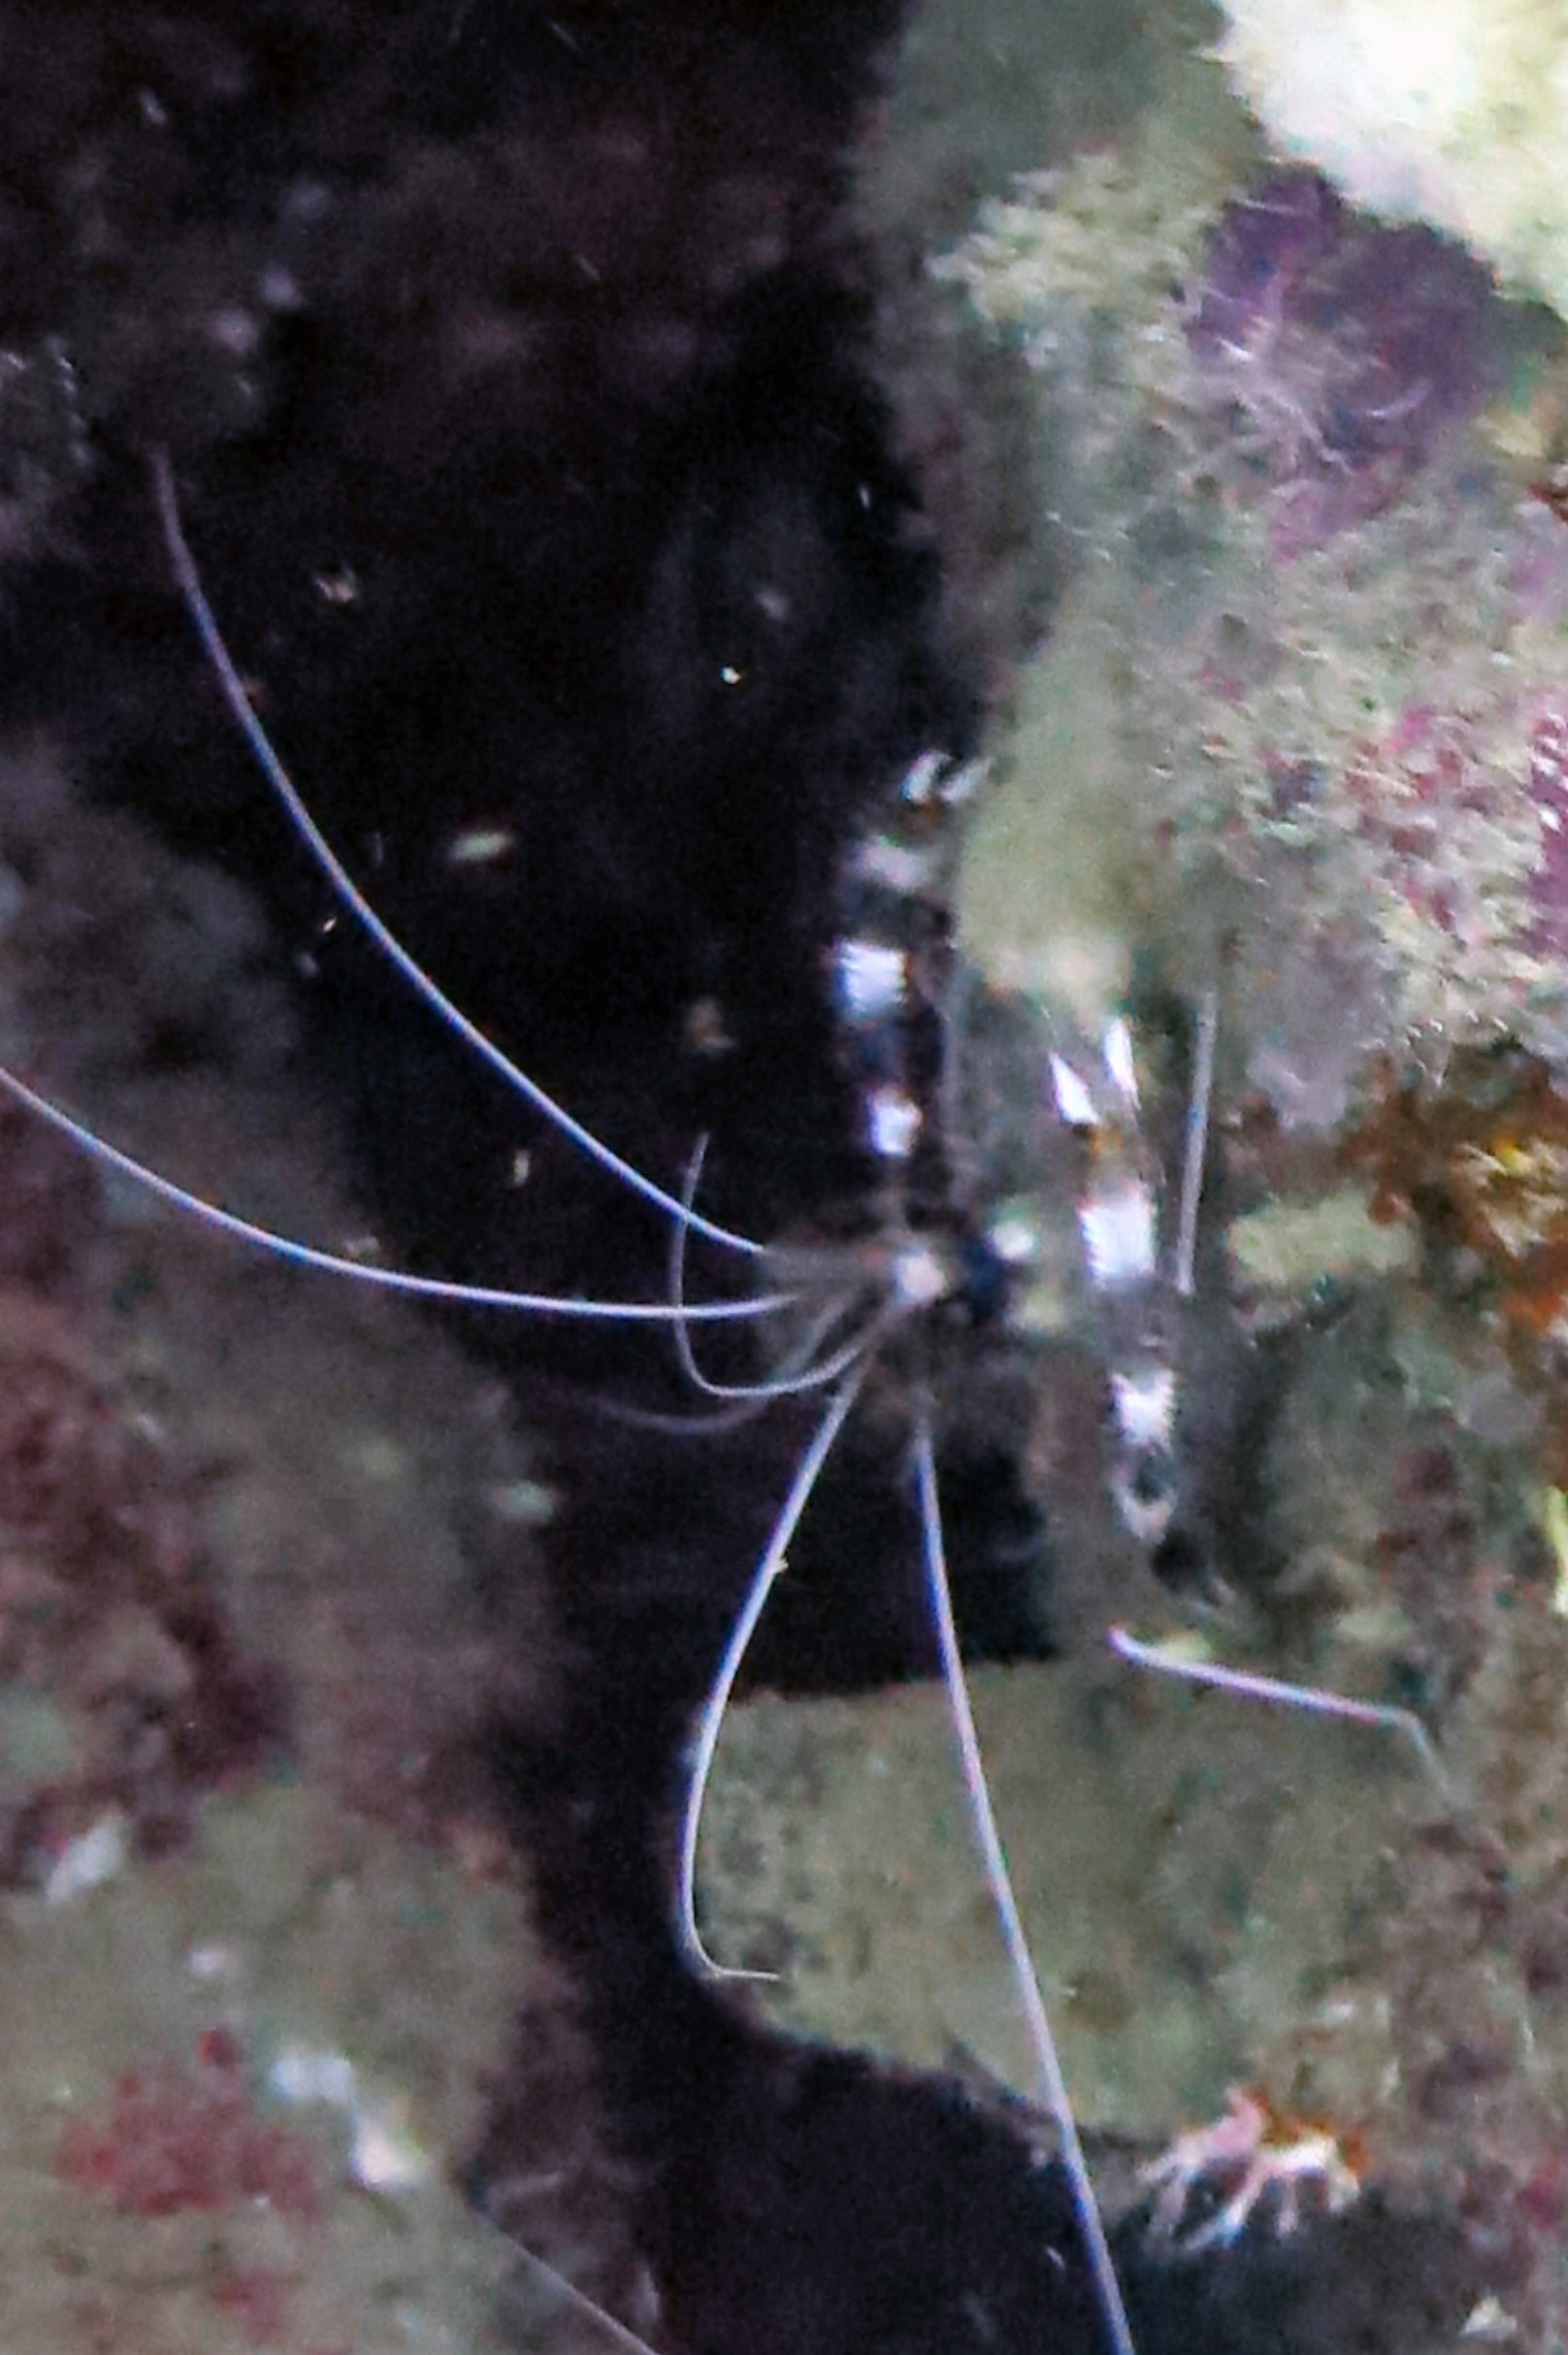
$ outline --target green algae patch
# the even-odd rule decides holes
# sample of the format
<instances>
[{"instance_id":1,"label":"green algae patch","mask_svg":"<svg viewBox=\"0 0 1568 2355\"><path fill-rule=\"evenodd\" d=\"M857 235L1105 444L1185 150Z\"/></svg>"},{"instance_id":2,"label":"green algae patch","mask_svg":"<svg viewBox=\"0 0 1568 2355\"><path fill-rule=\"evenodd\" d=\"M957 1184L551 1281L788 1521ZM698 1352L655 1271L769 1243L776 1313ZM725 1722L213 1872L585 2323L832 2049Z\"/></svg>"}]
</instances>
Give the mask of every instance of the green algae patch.
<instances>
[{"instance_id":1,"label":"green algae patch","mask_svg":"<svg viewBox=\"0 0 1568 2355\"><path fill-rule=\"evenodd\" d=\"M1415 1275L1420 1261L1419 1239L1411 1223L1376 1220L1364 1190L1343 1189L1309 1203L1271 1202L1235 1218L1226 1231L1229 1254L1236 1274L1255 1291L1300 1299L1325 1278L1374 1280Z\"/></svg>"},{"instance_id":2,"label":"green algae patch","mask_svg":"<svg viewBox=\"0 0 1568 2355\"><path fill-rule=\"evenodd\" d=\"M1215 1695L1195 1696L1136 1676L1092 1684L1059 1665L975 1671L973 1702L1004 1838L1073 2097L1084 2122L1157 2140L1221 2110L1227 2086L1252 2075L1263 2042L1311 2021L1357 1946L1383 1855L1431 1811L1431 1793L1399 1745L1363 1729L1328 1727ZM776 2025L920 2068L955 2070L1036 2098L1036 2080L966 1813L944 1695L930 1685L832 1703L762 1699L737 1710L726 1729L702 1846L701 1901L708 1945L722 1960L778 1972L754 1997Z\"/></svg>"}]
</instances>

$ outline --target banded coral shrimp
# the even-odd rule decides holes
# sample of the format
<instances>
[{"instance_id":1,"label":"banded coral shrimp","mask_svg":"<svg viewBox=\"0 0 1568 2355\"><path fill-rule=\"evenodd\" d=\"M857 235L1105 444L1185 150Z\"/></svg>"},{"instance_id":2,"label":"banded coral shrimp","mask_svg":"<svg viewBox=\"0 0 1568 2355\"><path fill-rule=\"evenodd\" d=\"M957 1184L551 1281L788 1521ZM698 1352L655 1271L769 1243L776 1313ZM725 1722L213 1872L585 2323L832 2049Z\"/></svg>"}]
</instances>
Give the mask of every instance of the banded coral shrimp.
<instances>
[{"instance_id":1,"label":"banded coral shrimp","mask_svg":"<svg viewBox=\"0 0 1568 2355\"><path fill-rule=\"evenodd\" d=\"M234 716L346 911L360 923L412 989L532 1106L625 1185L672 1218L680 1244L694 1234L752 1260L767 1258L761 1246L705 1217L638 1172L575 1121L448 1001L376 914L311 818L250 708L244 686L211 611L184 540L167 460L154 463L163 524L179 581ZM221 1231L302 1265L419 1297L532 1315L674 1325L691 1365L689 1329L707 1322L733 1323L794 1304L791 1292L708 1303L689 1301L617 1302L528 1293L401 1272L305 1244L209 1202L134 1160L11 1073L4 1082L14 1097L106 1165ZM895 1253L886 1300L862 1335L834 1348L824 1339L857 1308L856 1292L833 1297L809 1346L810 1365L791 1367L762 1385L738 1386L745 1395L787 1394L835 1382L831 1403L806 1452L767 1551L753 1599L760 1610L829 1448L854 1404L868 1357L891 1322L931 1303L953 1288L931 1250L911 1237ZM989 1844L1009 1938L1032 1990L1022 1928L1007 1897L1004 1861L985 1801L983 1773L967 1720L934 1493L934 1467L929 1423L923 1423L919 1455L923 1514L934 1608L982 1835ZM1072 2156L1083 2220L1094 2239L1100 2294L1121 2343L1129 2344L1113 2271L1037 1991L1031 2003L1048 2095ZM693 1843L705 1768L700 1758L714 1737L756 1614L743 1615L712 1696L687 1811L688 1849ZM689 1858L680 1881L681 1919L689 1957L706 1963L692 1911Z\"/></svg>"},{"instance_id":2,"label":"banded coral shrimp","mask_svg":"<svg viewBox=\"0 0 1568 2355\"><path fill-rule=\"evenodd\" d=\"M883 1257L880 1267L876 1256L853 1249L829 1254L827 1263L834 1272L834 1283L843 1284L848 1270L857 1286L865 1282L868 1267L875 1277L870 1321L861 1345L852 1342L835 1353L825 1323L819 1334L811 1334L811 1356L808 1364L792 1366L787 1356L782 1368L767 1378L761 1388L789 1392L804 1386L810 1378L841 1370L845 1378L835 1391L800 1464L785 1507L773 1523L752 1597L759 1608L773 1576L782 1567L784 1554L792 1540L797 1518L809 1499L819 1464L853 1406L864 1356L868 1356L885 1324L913 1320L917 1312L953 1300L961 1289L950 1265L942 1266L934 1245L908 1237L900 1248L908 1254L902 1258L888 1244L886 1227L879 1236ZM957 1657L957 1637L946 1588L942 1545L942 1521L936 1491L929 1411L917 1409L915 1457L927 1563L949 1698L958 1727L971 1800L976 1809L980 1835L988 1849L987 1863L994 1889L1008 1919L1020 1987L1032 2011L1037 2061L1045 2077L1046 2108L1054 2112L1059 2131L1076 2161L1073 2194L1081 2226L1087 2220L1092 2234L1098 2230L1097 2209L1076 2140L1076 2130L1031 1970L1026 1970L1027 1948L1007 1893L1004 1862L985 1793L982 1763ZM276 757L250 711L244 686L227 656L201 597L200 586L181 552L183 544L165 474L166 517L177 566L186 568L185 587L225 683L234 716L248 729L256 729L256 747L276 785L280 779ZM1099 2244L1100 2264L1092 2293L1087 2278L1075 2284L1068 2302L1075 2319L1069 2327L1086 2331L1091 2340L1101 2329L1113 2333L1112 2343L1132 2343L1122 2308L1116 2272L1112 2265L1108 2245L1101 2238ZM792 1264L788 1253L764 1254L748 1237L738 1236L710 1220L700 1224L685 1200L672 1190L661 1190L660 1204L672 1224L677 1243L695 1228L724 1249L738 1246L747 1260L762 1259L787 1272ZM710 1321L726 1325L760 1313L757 1297L748 1293L740 1299L711 1304L718 1314L703 1316L703 1302L688 1303L683 1294L676 1300L658 1300L637 1304L652 1311L651 1322L700 1327ZM1087 1109L1088 1080L1064 1063L1055 1076L1057 1110L1072 1126L1090 1132L1092 1143L1104 1126L1101 1116ZM700 1749L705 1750L715 1738L747 1629L745 1619L736 1622L737 1630L718 1682L711 1685ZM1104 1048L1107 1082L1123 1098L1124 1114L1129 1110L1128 1043L1125 1032L1109 1033ZM678 1919L689 1960L703 1958L691 1907L691 1889L683 1875L679 1881L680 1904ZM525 1311L561 1309L570 1314L579 1307L594 1319L618 1313L602 1303L542 1302L539 1295L508 1296ZM1090 1185L1084 1194L1079 1220L1094 1231L1094 1219L1112 1217L1110 1194ZM685 1845L689 1855L695 1842L697 1812L692 1793L700 1799L705 1761L700 1750L698 1772L688 1786ZM640 1971L635 1967L627 1973L627 1988L659 1988L659 2002L669 2001L669 1985L648 1971L645 1958ZM687 2027L702 2008L695 2003L695 1992L689 1985L671 2008L675 2015L669 2033L678 2044L681 2013L687 2014ZM347 1262L350 1275L368 1275L373 1284L395 1284L400 1280L380 1270ZM1070 2266L1072 2261L1050 2253L1057 2242L1051 2236L1044 2236L1038 2263ZM1140 1441L1141 1426L1135 1415L1123 1424L1122 1439L1125 1447ZM1253 1690L1269 1699L1296 1698L1277 1684L1265 1690L1261 1680L1253 1680ZM835 1314L856 1307L854 1294L830 1292L829 1306ZM477 1296L458 1291L455 1297L469 1299L471 1304L496 1304L499 1296L494 1287ZM655 1894L665 1921L664 1938L669 1941L669 1886L661 1886ZM215 1222L247 1234L250 1240L260 1239L254 1227L247 1229L219 1210ZM1051 2229L1063 2247L1070 2247L1071 2227L1060 2216ZM978 2180L987 2178L987 2162L984 2149L968 2152ZM1153 1214L1147 1202L1124 1212L1135 1230L1140 1220ZM76 1139L104 1156L98 1140L78 1130ZM182 1197L184 1207L196 1207L200 1215L212 1216L211 1206L192 1205L189 1196ZM342 1270L344 1264L341 1255L326 1255L326 1263ZM24 1097L35 1110L43 1108L35 1095L24 1090ZM423 991L432 987L420 971L411 976ZM310 1259L285 1238L284 1247L292 1256ZM355 897L347 900L350 912L358 913L363 903ZM1067 2310L1059 2293L1057 2306L1048 2306L1046 2311ZM955 2127L962 2141L964 2132L980 2133L980 2128ZM1378 1713L1379 1723L1390 1722L1390 1712ZM1148 2343L1165 2343L1153 2324L1157 2334ZM1217 2148L1216 2161L1224 2161L1225 2152ZM421 1280L415 1280L412 1290L426 1289ZM1039 2296L1039 2282L1033 2281L1032 2295ZM981 1269L995 1280L996 1268ZM627 1934L623 1923L620 1935L624 1946ZM918 802L918 792L911 792L910 801ZM1101 1156L1115 1164L1116 1155ZM1075 1090L1086 1091L1082 1103ZM122 1160L116 1164L123 1168L131 1164ZM782 2320L777 2327L783 2332L788 2328ZM928 779L932 772L929 767L923 772ZM1140 1484L1135 1477L1131 1484L1135 1489ZM1128 1644L1128 1656L1137 1656ZM1191 2273L1183 2277L1191 2285ZM885 1271L891 1259L891 1276ZM1154 1433L1157 1445L1162 1435ZM364 912L375 917L367 905Z\"/></svg>"}]
</instances>

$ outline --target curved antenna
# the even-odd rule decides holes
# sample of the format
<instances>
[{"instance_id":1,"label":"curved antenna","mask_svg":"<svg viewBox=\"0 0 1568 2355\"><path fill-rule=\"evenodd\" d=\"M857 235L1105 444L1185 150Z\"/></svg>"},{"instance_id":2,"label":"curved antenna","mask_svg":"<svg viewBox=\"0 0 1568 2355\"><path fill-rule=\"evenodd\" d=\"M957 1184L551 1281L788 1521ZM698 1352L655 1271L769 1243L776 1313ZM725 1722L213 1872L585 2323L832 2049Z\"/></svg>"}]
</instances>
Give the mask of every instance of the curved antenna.
<instances>
[{"instance_id":1,"label":"curved antenna","mask_svg":"<svg viewBox=\"0 0 1568 2355\"><path fill-rule=\"evenodd\" d=\"M681 1321L672 1327L688 1376L704 1394L760 1410L778 1398L800 1395L826 1387L875 1352L906 1312L901 1302L890 1301L879 1306L863 1326L827 1357L812 1365L807 1355L800 1357L799 1370L788 1370L768 1380L751 1385L724 1385L712 1383L698 1369ZM803 1348L809 1353L849 1308L850 1300L838 1297L813 1320ZM682 1302L676 1311L683 1321L688 1311Z\"/></svg>"},{"instance_id":2,"label":"curved antenna","mask_svg":"<svg viewBox=\"0 0 1568 2355\"><path fill-rule=\"evenodd\" d=\"M707 1410L672 1411L645 1408L620 1396L609 1396L565 1377L546 1375L531 1367L529 1377L584 1413L628 1427L655 1432L680 1439L727 1434L757 1421L773 1401L768 1395ZM819 1317L800 1351L803 1353L813 1346L822 1326ZM804 1354L798 1353L798 1362L805 1363Z\"/></svg>"},{"instance_id":3,"label":"curved antenna","mask_svg":"<svg viewBox=\"0 0 1568 2355\"><path fill-rule=\"evenodd\" d=\"M1456 1806L1454 1790L1425 1724L1413 1709L1394 1704L1381 1704L1354 1698L1325 1687L1297 1684L1251 1671L1225 1666L1168 1645L1150 1644L1135 1637L1122 1624L1113 1624L1106 1635L1111 1649L1126 1662L1206 1688L1399 1734L1409 1742L1448 1808Z\"/></svg>"},{"instance_id":4,"label":"curved antenna","mask_svg":"<svg viewBox=\"0 0 1568 2355\"><path fill-rule=\"evenodd\" d=\"M684 1211L678 1199L604 1143L517 1064L453 1002L410 954L362 892L306 804L256 714L207 597L182 527L168 450L153 450L150 462L160 521L176 581L227 704L262 772L340 900L423 1003L512 1089L597 1163L652 1205L694 1227L708 1240L751 1258L764 1257L766 1246L700 1215Z\"/></svg>"},{"instance_id":5,"label":"curved antenna","mask_svg":"<svg viewBox=\"0 0 1568 2355\"><path fill-rule=\"evenodd\" d=\"M584 1411L620 1425L680 1439L725 1435L753 1422L765 1411L768 1401L744 1403L725 1408L688 1413L643 1408L624 1398L604 1396L583 1387L576 1403Z\"/></svg>"},{"instance_id":6,"label":"curved antenna","mask_svg":"<svg viewBox=\"0 0 1568 2355\"><path fill-rule=\"evenodd\" d=\"M692 1386L708 1397L762 1408L773 1400L828 1386L881 1341L900 1311L897 1300L876 1308L861 1330L813 1365L812 1353L855 1304L858 1293L848 1292L833 1296L811 1322L805 1340L780 1374L756 1383L729 1384L714 1382L698 1365L687 1326L685 1289L686 1238L690 1217L672 1227L670 1249L670 1297L674 1316L673 1336L682 1371ZM681 1194L682 1207L690 1214L709 1140L701 1136L688 1164Z\"/></svg>"},{"instance_id":7,"label":"curved antenna","mask_svg":"<svg viewBox=\"0 0 1568 2355\"><path fill-rule=\"evenodd\" d=\"M833 1325L847 1314L853 1300L847 1295L834 1297L811 1320L804 1337L777 1376L755 1384L725 1385L713 1383L697 1367L686 1328L686 1302L675 1303L681 1319L673 1328L685 1371L699 1390L707 1395L731 1403L706 1420L721 1424L727 1418L751 1419L777 1399L799 1395L830 1385L879 1346L902 1312L896 1303L883 1304L862 1327L825 1358L813 1363L810 1356Z\"/></svg>"},{"instance_id":8,"label":"curved antenna","mask_svg":"<svg viewBox=\"0 0 1568 2355\"><path fill-rule=\"evenodd\" d=\"M697 1924L695 1893L697 1854L703 1808L721 1729L738 1674L771 1590L786 1565L786 1553L829 1455L857 1399L870 1363L868 1357L856 1365L834 1392L801 1458L733 1627L702 1708L691 1752L691 1768L681 1818L675 1926L680 1947L690 1966L708 1978L735 1980L769 1981L775 1974L722 1965L708 1952Z\"/></svg>"},{"instance_id":9,"label":"curved antenna","mask_svg":"<svg viewBox=\"0 0 1568 2355\"><path fill-rule=\"evenodd\" d=\"M915 1455L928 1589L946 1693L972 1825L1023 2010L1044 2102L1055 2121L1106 2331L1116 2355L1137 2354L1076 2119L1015 1892L994 1808L960 1650L947 1569L929 1408L923 1408L916 1426Z\"/></svg>"},{"instance_id":10,"label":"curved antenna","mask_svg":"<svg viewBox=\"0 0 1568 2355\"><path fill-rule=\"evenodd\" d=\"M799 1295L785 1293L762 1294L740 1300L672 1306L666 1302L620 1302L524 1292L383 1267L309 1244L231 1212L174 1181L109 1141L5 1067L0 1065L0 1089L93 1159L129 1179L157 1197L213 1228L285 1261L408 1296L476 1307L604 1322L678 1324L684 1321L734 1322L793 1305Z\"/></svg>"}]
</instances>

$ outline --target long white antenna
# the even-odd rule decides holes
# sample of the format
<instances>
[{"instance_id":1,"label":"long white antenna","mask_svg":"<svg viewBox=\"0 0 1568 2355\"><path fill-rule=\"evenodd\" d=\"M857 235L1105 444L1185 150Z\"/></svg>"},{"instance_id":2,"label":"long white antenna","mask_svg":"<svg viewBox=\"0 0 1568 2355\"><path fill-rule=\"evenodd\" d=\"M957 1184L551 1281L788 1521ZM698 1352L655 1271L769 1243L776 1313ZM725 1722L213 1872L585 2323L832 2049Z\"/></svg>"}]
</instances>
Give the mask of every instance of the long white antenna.
<instances>
[{"instance_id":1,"label":"long white antenna","mask_svg":"<svg viewBox=\"0 0 1568 2355\"><path fill-rule=\"evenodd\" d=\"M1108 1630L1107 1640L1117 1655L1131 1664L1206 1688L1399 1734L1411 1744L1447 1805L1454 1805L1454 1791L1427 1728L1414 1710L1398 1705L1368 1702L1323 1687L1302 1684L1195 1657L1175 1648L1143 1642L1119 1623Z\"/></svg>"},{"instance_id":2,"label":"long white antenna","mask_svg":"<svg viewBox=\"0 0 1568 2355\"><path fill-rule=\"evenodd\" d=\"M670 1324L679 1328L689 1321L732 1322L789 1306L799 1295L775 1292L732 1301L687 1304L612 1301L523 1292L381 1266L311 1245L222 1208L121 1150L4 1066L0 1066L0 1089L92 1158L158 1197L213 1228L288 1262L405 1295L471 1306L594 1321Z\"/></svg>"},{"instance_id":3,"label":"long white antenna","mask_svg":"<svg viewBox=\"0 0 1568 2355\"><path fill-rule=\"evenodd\" d=\"M660 2355L652 2344L581 2289L571 2278L506 2228L479 2209L476 2215L511 2256L521 2260L564 2303L594 2323L630 2355Z\"/></svg>"},{"instance_id":4,"label":"long white antenna","mask_svg":"<svg viewBox=\"0 0 1568 2355\"><path fill-rule=\"evenodd\" d=\"M963 1662L951 1599L929 1411L923 1408L916 1427L915 1452L929 1598L971 1821L1033 2051L1043 2100L1056 2124L1081 2231L1095 2284L1102 2319L1116 2355L1137 2355L1124 2299L997 1825Z\"/></svg>"},{"instance_id":5,"label":"long white antenna","mask_svg":"<svg viewBox=\"0 0 1568 2355\"><path fill-rule=\"evenodd\" d=\"M236 665L208 600L183 530L168 452L158 447L150 458L155 494L166 544L179 588L229 708L267 781L343 904L417 996L459 1037L510 1087L594 1161L653 1205L685 1223L711 1241L753 1258L763 1257L766 1247L697 1213L684 1210L677 1198L605 1144L517 1064L440 989L365 897L309 809L251 705Z\"/></svg>"},{"instance_id":6,"label":"long white antenna","mask_svg":"<svg viewBox=\"0 0 1568 2355\"><path fill-rule=\"evenodd\" d=\"M774 1974L722 1965L709 1953L696 1921L696 1864L703 1807L722 1726L738 1674L771 1590L785 1567L788 1549L831 1450L858 1397L870 1363L867 1357L855 1366L833 1395L800 1460L731 1632L703 1706L691 1750L689 1776L681 1821L676 1900L676 1931L686 1960L707 1977L735 1979L768 1980Z\"/></svg>"},{"instance_id":7,"label":"long white antenna","mask_svg":"<svg viewBox=\"0 0 1568 2355\"><path fill-rule=\"evenodd\" d=\"M1218 993L1212 986L1204 995L1198 1009L1192 1086L1186 1120L1176 1258L1173 1280L1178 1297L1189 1298L1193 1294L1198 1218L1203 1185L1212 1101L1218 1012Z\"/></svg>"}]
</instances>

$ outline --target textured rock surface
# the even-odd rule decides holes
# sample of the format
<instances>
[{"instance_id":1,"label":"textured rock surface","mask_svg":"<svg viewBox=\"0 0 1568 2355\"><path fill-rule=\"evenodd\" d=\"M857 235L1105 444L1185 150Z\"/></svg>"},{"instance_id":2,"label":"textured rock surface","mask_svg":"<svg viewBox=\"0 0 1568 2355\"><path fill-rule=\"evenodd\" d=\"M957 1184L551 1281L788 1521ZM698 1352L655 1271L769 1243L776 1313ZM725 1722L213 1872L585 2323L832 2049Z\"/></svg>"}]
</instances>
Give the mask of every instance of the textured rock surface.
<instances>
[{"instance_id":1,"label":"textured rock surface","mask_svg":"<svg viewBox=\"0 0 1568 2355\"><path fill-rule=\"evenodd\" d=\"M1308 2026L1354 1951L1383 1861L1431 1809L1431 1793L1404 1747L1360 1730L1323 1726L1214 1695L1197 1702L1126 1670L1111 1683L1049 1666L974 1672L974 1703L1004 1840L1074 2098L1087 2124L1157 2142L1222 2109L1226 2087L1256 2075L1265 2042ZM1009 1977L970 1834L943 1694L933 1685L844 1702L754 1701L728 1727L704 1839L701 1885L710 1943L720 1958L780 1973L756 1998L779 2023L926 2068L952 2068L1035 2095Z\"/></svg>"}]
</instances>

